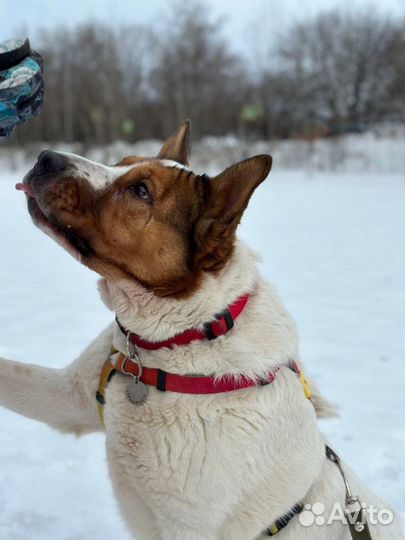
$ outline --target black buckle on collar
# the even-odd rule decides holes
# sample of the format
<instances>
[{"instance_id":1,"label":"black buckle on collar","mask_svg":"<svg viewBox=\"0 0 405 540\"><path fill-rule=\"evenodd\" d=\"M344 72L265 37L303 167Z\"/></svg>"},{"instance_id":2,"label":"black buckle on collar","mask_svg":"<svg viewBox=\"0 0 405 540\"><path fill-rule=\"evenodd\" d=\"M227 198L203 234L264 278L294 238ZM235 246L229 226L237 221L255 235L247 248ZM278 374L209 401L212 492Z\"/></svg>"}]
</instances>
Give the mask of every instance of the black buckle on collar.
<instances>
[{"instance_id":1,"label":"black buckle on collar","mask_svg":"<svg viewBox=\"0 0 405 540\"><path fill-rule=\"evenodd\" d=\"M233 328L234 324L234 320L228 308L223 311L223 312L215 316L215 321L204 324L204 332L208 340L216 339L219 335L223 335L228 332ZM226 329L222 334L216 335L213 327L213 324L218 322L225 325Z\"/></svg>"},{"instance_id":2,"label":"black buckle on collar","mask_svg":"<svg viewBox=\"0 0 405 540\"><path fill-rule=\"evenodd\" d=\"M157 376L157 381L156 386L157 390L164 392L166 391L166 378L167 374L165 371L158 369Z\"/></svg>"}]
</instances>

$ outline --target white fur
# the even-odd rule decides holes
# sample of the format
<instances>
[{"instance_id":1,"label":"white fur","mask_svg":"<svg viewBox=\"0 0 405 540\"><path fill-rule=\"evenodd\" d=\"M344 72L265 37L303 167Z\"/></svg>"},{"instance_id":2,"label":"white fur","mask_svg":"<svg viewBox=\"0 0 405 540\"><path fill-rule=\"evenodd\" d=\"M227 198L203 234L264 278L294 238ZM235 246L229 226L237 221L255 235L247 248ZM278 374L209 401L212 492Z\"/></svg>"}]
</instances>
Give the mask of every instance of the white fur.
<instances>
[{"instance_id":1,"label":"white fur","mask_svg":"<svg viewBox=\"0 0 405 540\"><path fill-rule=\"evenodd\" d=\"M162 159L158 162L163 166L169 168L179 168L177 169L191 171L191 169L187 166L178 162L171 160L166 159Z\"/></svg>"},{"instance_id":2,"label":"white fur","mask_svg":"<svg viewBox=\"0 0 405 540\"><path fill-rule=\"evenodd\" d=\"M71 170L70 173L73 177L85 178L95 190L101 190L114 182L118 178L131 170L149 163L150 162L144 161L126 166L107 166L72 153L64 152L58 152L67 158ZM157 159L156 162L167 168L175 168L189 170L189 168L175 161L163 159Z\"/></svg>"},{"instance_id":3,"label":"white fur","mask_svg":"<svg viewBox=\"0 0 405 540\"><path fill-rule=\"evenodd\" d=\"M147 403L139 408L128 401L124 392L129 379L118 373L109 383L106 394L105 423L108 464L117 500L129 528L137 540L148 539L225 539L246 540L259 538L262 530L301 499L306 503L323 502L329 508L336 502L344 502L343 483L335 465L326 461L324 454L324 439L317 426L316 403L327 403L315 391L314 405L305 398L301 384L293 372L284 366L271 385L216 395L191 395L162 392L150 387ZM199 290L188 300L160 299L134 283L101 281L100 288L104 300L127 328L150 339L163 339L191 326L199 326L243 293L252 293L248 305L229 334L210 342L196 342L184 347L140 352L143 364L175 373L260 376L276 366L298 358L298 339L295 326L271 286L260 277L256 268L256 257L242 244L238 242L233 258L219 276L208 275ZM63 370L53 370L1 360L0 403L20 413L45 422L63 431L85 432L100 429L94 397L101 368L112 342L120 350L125 351L122 334L113 323L72 365ZM278 540L342 540L351 538L346 525L302 527L297 517L277 536ZM392 526L372 528L373 540L399 540L402 536L397 518ZM349 470L349 476L355 492L367 503L380 507L384 504L367 490Z\"/></svg>"},{"instance_id":4,"label":"white fur","mask_svg":"<svg viewBox=\"0 0 405 540\"><path fill-rule=\"evenodd\" d=\"M69 159L68 161L72 176L76 176L81 178L85 177L87 181L91 184L94 189L99 190L104 188L135 167L135 165L121 166L107 166L72 153L62 152L58 152L62 155Z\"/></svg>"}]
</instances>

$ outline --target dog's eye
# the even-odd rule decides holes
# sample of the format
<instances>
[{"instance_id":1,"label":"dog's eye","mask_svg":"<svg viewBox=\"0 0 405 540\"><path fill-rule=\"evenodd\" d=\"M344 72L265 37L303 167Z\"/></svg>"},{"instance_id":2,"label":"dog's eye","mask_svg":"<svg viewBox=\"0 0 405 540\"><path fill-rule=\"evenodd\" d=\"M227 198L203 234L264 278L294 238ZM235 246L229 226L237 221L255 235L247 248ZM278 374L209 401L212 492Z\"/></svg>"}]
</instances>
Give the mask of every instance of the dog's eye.
<instances>
[{"instance_id":1,"label":"dog's eye","mask_svg":"<svg viewBox=\"0 0 405 540\"><path fill-rule=\"evenodd\" d=\"M145 183L141 182L139 183L128 187L128 188L131 193L137 197L144 200L149 200L151 199L149 191Z\"/></svg>"}]
</instances>

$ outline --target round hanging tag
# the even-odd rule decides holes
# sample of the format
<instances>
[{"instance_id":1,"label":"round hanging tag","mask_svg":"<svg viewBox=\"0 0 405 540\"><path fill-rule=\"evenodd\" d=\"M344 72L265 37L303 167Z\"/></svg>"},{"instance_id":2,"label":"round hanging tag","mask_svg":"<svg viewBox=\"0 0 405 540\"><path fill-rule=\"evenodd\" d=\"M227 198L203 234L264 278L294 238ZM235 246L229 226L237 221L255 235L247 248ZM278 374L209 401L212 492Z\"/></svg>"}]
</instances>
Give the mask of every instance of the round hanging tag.
<instances>
[{"instance_id":1,"label":"round hanging tag","mask_svg":"<svg viewBox=\"0 0 405 540\"><path fill-rule=\"evenodd\" d=\"M148 391L147 387L143 382L138 379L134 378L128 384L126 390L127 396L130 402L138 406L144 404L147 400L148 395Z\"/></svg>"}]
</instances>

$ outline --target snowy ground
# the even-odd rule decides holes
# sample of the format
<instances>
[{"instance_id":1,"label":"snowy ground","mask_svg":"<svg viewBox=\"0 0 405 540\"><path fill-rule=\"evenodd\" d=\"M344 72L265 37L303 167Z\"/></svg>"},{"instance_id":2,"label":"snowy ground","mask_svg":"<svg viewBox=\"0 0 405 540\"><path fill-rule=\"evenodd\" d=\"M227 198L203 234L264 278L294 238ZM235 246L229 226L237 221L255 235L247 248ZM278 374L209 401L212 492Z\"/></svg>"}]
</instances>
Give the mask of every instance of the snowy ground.
<instances>
[{"instance_id":1,"label":"snowy ground","mask_svg":"<svg viewBox=\"0 0 405 540\"><path fill-rule=\"evenodd\" d=\"M403 311L403 182L400 175L303 173L273 172L269 180L255 195L242 225L241 235L263 255L262 272L274 282L299 325L302 355L309 375L317 381L326 396L340 405L342 419L321 423L334 445L360 475L403 513L404 480L403 457L404 442ZM0 354L13 359L55 366L65 366L113 317L99 302L95 286L96 276L78 264L30 224L22 194L14 191L14 184L22 175L2 169L0 175ZM59 539L124 540L129 536L118 514L106 472L103 435L93 435L80 438L56 433L42 425L0 409L0 539Z\"/></svg>"}]
</instances>

